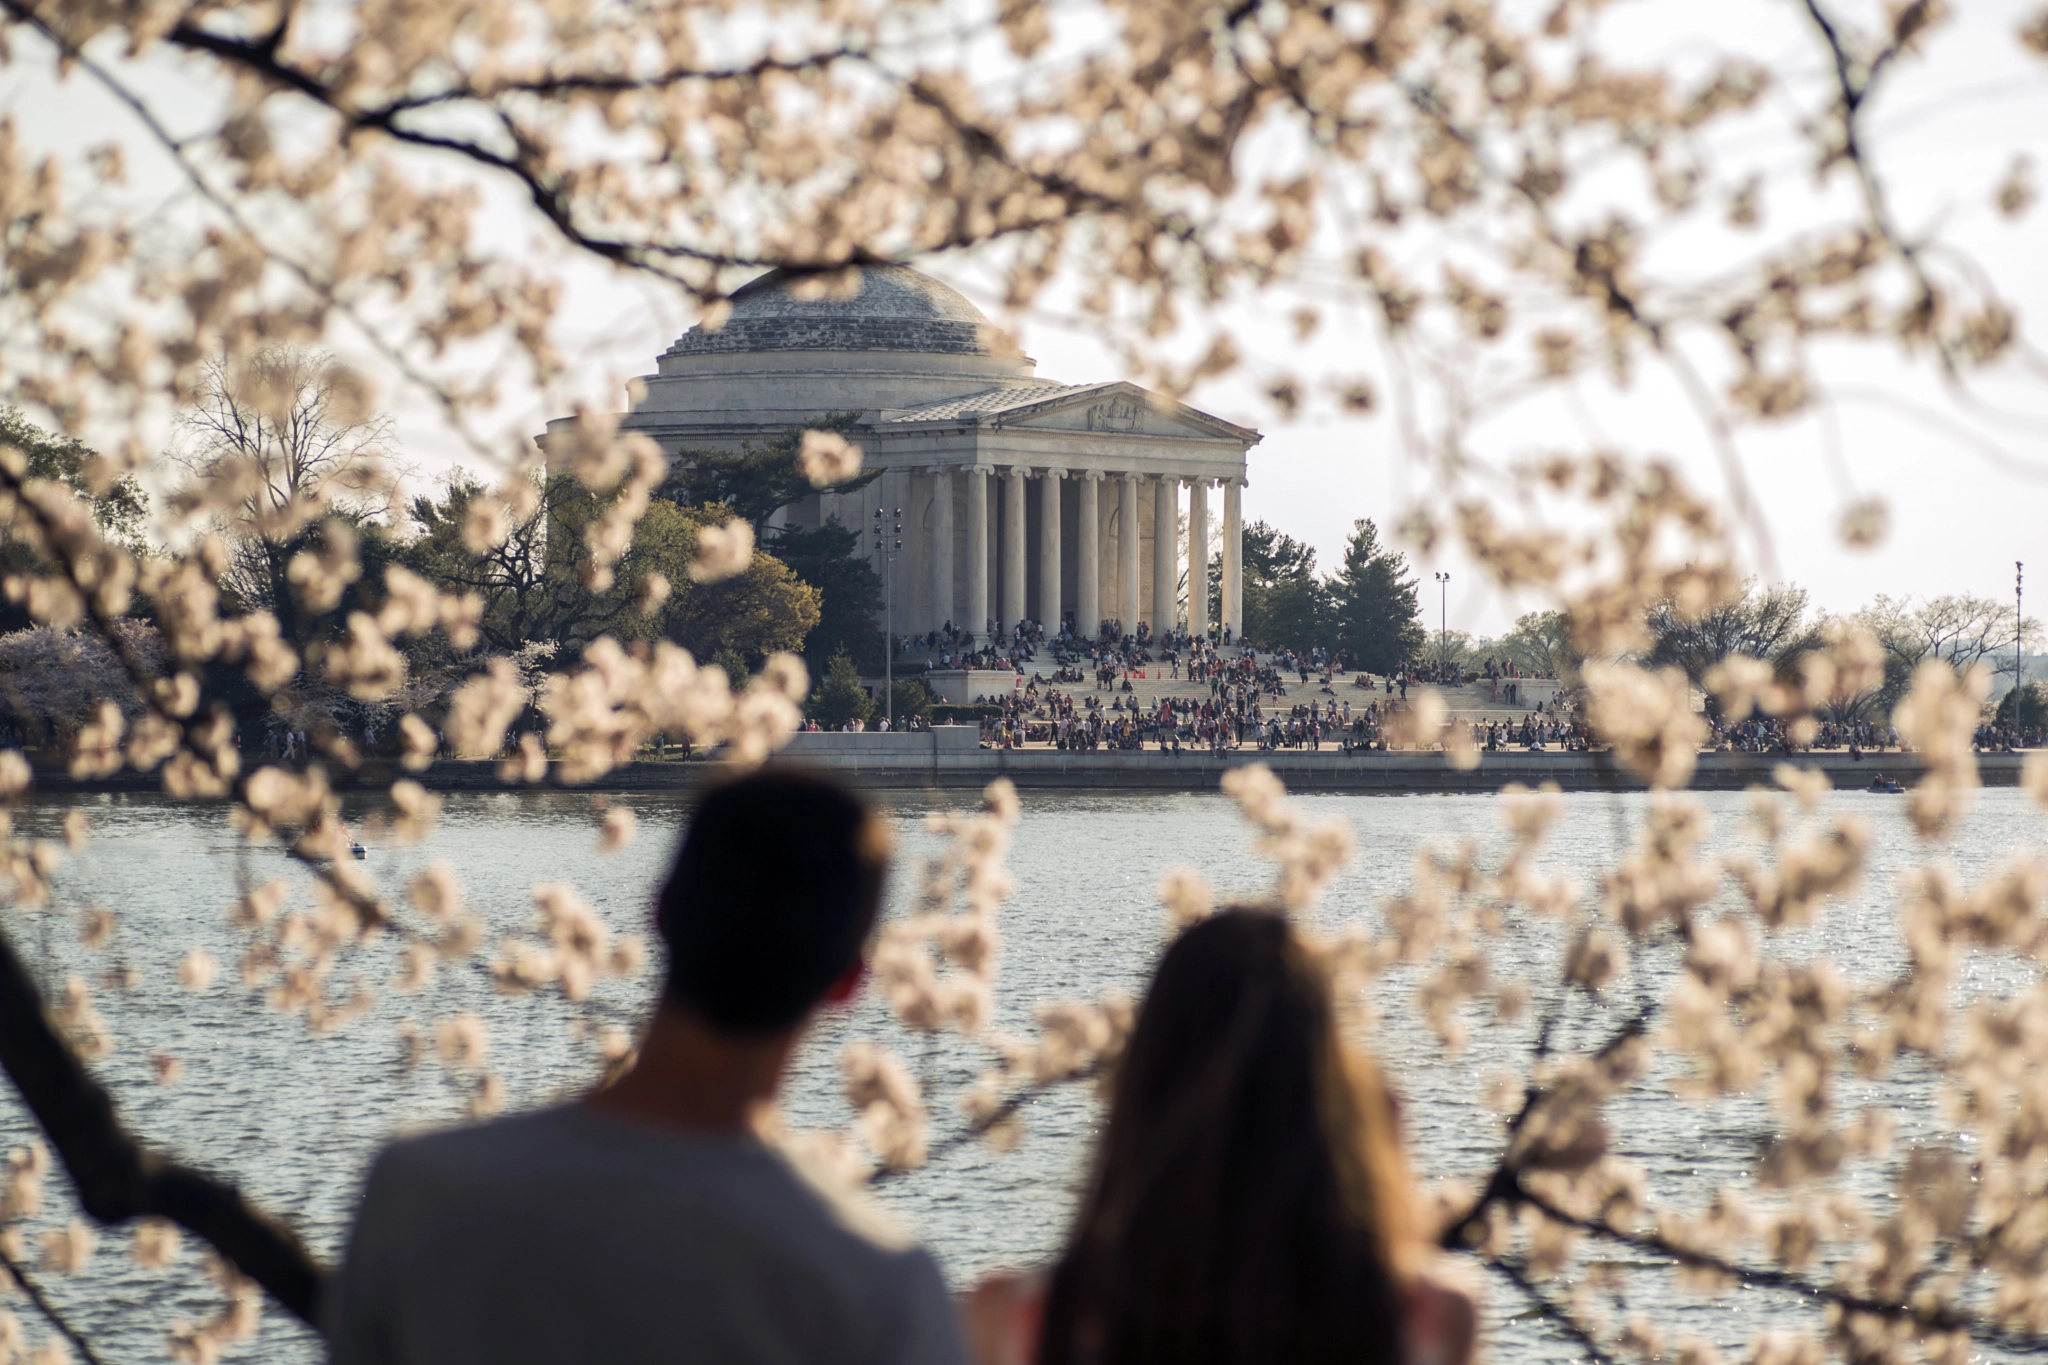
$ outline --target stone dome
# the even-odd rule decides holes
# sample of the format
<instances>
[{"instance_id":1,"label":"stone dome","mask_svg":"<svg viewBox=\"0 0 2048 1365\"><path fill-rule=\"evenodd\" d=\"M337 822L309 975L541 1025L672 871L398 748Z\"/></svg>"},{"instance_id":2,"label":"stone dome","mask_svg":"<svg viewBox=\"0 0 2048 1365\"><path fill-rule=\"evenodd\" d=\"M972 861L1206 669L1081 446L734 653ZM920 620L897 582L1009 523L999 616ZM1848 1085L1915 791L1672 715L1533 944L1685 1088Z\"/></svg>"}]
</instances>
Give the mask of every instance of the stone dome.
<instances>
[{"instance_id":1,"label":"stone dome","mask_svg":"<svg viewBox=\"0 0 2048 1365\"><path fill-rule=\"evenodd\" d=\"M774 351L904 352L930 354L993 356L993 326L978 308L955 289L910 267L895 264L849 267L857 282L851 295L839 277L818 297L805 297L794 287L814 275L777 268L747 283L731 295L732 312L716 332L694 326L671 346L668 356Z\"/></svg>"}]
</instances>

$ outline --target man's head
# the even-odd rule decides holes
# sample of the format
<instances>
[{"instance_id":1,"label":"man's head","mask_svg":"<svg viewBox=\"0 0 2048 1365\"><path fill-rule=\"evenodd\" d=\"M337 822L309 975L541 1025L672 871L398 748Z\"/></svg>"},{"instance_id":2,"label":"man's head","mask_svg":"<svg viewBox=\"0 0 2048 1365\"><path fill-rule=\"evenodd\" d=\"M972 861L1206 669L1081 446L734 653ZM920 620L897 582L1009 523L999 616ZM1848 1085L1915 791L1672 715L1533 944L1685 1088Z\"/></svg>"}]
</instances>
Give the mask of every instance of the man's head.
<instances>
[{"instance_id":1,"label":"man's head","mask_svg":"<svg viewBox=\"0 0 2048 1365\"><path fill-rule=\"evenodd\" d=\"M762 770L715 787L703 797L687 830L672 873L660 894L656 918L671 953L667 990L670 999L721 1031L755 1034L780 1032L796 1025L853 971L878 911L889 861L889 831L853 793L822 777L785 770Z\"/></svg>"}]
</instances>

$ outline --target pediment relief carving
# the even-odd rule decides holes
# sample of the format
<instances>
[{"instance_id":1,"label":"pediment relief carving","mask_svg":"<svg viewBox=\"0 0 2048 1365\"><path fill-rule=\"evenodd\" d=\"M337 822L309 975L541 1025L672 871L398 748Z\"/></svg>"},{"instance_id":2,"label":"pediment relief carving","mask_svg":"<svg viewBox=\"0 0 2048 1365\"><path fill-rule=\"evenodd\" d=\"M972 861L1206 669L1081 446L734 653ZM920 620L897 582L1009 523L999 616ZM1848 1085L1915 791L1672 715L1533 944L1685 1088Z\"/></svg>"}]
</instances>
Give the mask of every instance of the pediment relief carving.
<instances>
[{"instance_id":1,"label":"pediment relief carving","mask_svg":"<svg viewBox=\"0 0 2048 1365\"><path fill-rule=\"evenodd\" d=\"M1140 404L1126 397L1117 397L1088 406L1085 416L1086 430L1094 431L1129 433L1140 429L1142 410Z\"/></svg>"}]
</instances>

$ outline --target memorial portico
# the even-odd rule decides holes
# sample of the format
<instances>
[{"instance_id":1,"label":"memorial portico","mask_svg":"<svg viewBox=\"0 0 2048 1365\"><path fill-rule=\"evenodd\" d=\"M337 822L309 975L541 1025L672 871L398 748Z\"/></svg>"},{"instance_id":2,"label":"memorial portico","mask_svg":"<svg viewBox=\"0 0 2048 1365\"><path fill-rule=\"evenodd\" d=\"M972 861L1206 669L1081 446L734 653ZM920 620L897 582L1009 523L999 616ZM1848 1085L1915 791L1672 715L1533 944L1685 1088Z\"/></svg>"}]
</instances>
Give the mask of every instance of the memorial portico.
<instances>
[{"instance_id":1,"label":"memorial portico","mask_svg":"<svg viewBox=\"0 0 2048 1365\"><path fill-rule=\"evenodd\" d=\"M781 522L792 529L865 526L877 507L902 510L903 544L888 579L893 619L904 634L952 627L977 639L1025 620L1093 638L1107 619L1159 633L1182 626L1197 634L1241 630L1241 491L1257 433L1123 382L1067 384L1041 379L964 296L913 269L885 266L852 271L854 283L814 294L798 279L774 271L738 290L722 327L691 329L670 348L624 427L645 431L682 461L694 451L762 443L788 430L837 418L880 478L859 491L812 494L784 510ZM1220 613L1206 592L1208 559L1221 542ZM1211 510L1221 488L1220 526Z\"/></svg>"}]
</instances>

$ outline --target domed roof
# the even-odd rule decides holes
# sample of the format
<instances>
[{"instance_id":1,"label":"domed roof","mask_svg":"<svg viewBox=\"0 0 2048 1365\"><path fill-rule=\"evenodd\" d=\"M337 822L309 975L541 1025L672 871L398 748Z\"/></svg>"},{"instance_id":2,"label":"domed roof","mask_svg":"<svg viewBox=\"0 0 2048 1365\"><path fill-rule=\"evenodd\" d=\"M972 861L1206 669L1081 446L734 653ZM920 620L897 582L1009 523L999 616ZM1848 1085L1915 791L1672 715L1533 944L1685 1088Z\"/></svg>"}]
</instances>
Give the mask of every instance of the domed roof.
<instances>
[{"instance_id":1,"label":"domed roof","mask_svg":"<svg viewBox=\"0 0 2048 1365\"><path fill-rule=\"evenodd\" d=\"M992 324L969 300L952 287L905 265L866 265L825 276L777 268L745 284L731 296L732 312L719 330L693 327L672 346L670 355L789 350L887 351L945 354L992 355Z\"/></svg>"}]
</instances>

